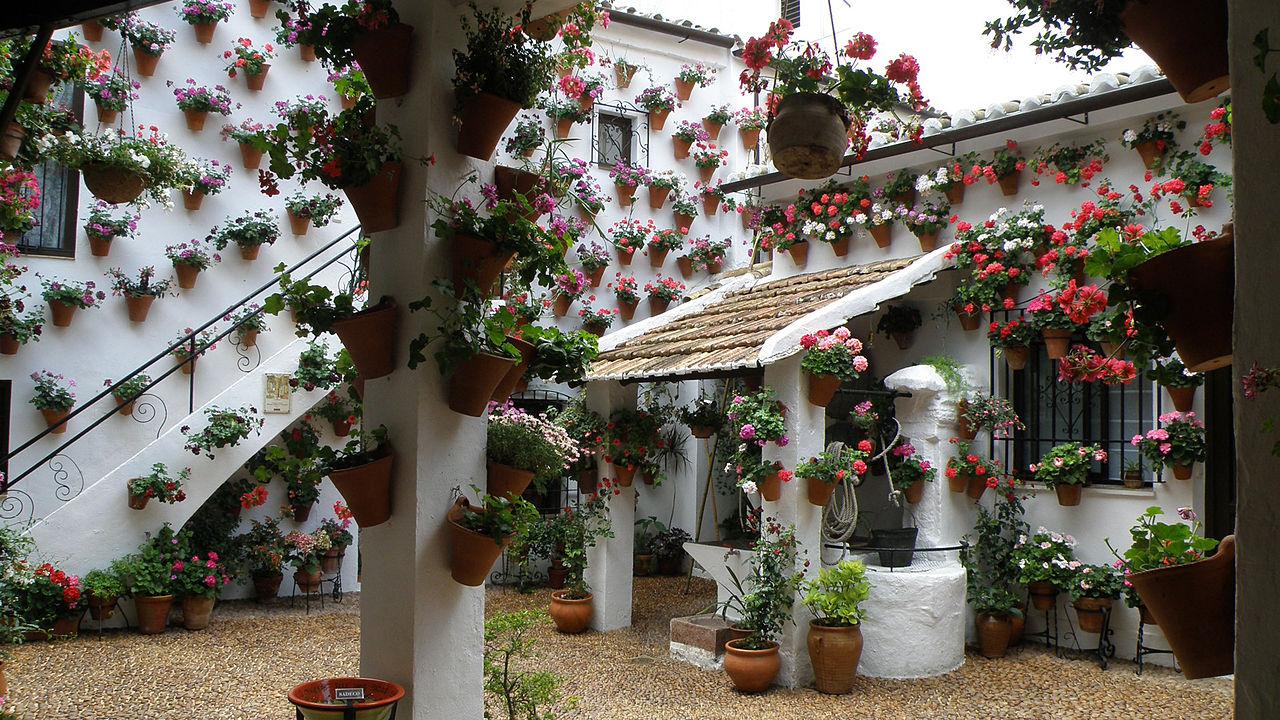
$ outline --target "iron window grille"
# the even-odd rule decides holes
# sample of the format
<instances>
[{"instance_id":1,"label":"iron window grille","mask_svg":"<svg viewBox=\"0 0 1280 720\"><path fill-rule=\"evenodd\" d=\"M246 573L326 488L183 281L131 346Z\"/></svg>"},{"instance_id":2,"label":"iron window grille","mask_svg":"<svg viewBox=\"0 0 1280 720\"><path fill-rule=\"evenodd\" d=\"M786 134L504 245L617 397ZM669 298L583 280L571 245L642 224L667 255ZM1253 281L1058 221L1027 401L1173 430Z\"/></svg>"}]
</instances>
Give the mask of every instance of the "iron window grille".
<instances>
[{"instance_id":1,"label":"iron window grille","mask_svg":"<svg viewBox=\"0 0 1280 720\"><path fill-rule=\"evenodd\" d=\"M794 27L799 27L801 22L801 5L800 0L781 0L780 5L780 17L790 21Z\"/></svg>"},{"instance_id":2,"label":"iron window grille","mask_svg":"<svg viewBox=\"0 0 1280 720\"><path fill-rule=\"evenodd\" d=\"M618 160L649 166L649 119L647 110L625 102L610 103L597 100L593 108L591 142L591 155L599 167L608 169L613 167Z\"/></svg>"},{"instance_id":3,"label":"iron window grille","mask_svg":"<svg viewBox=\"0 0 1280 720\"><path fill-rule=\"evenodd\" d=\"M55 161L44 160L33 168L41 193L36 226L19 238L16 245L23 254L74 258L76 246L79 192L79 173ZM71 108L78 120L82 121L84 98L83 91L68 82L58 87L54 102Z\"/></svg>"}]
</instances>

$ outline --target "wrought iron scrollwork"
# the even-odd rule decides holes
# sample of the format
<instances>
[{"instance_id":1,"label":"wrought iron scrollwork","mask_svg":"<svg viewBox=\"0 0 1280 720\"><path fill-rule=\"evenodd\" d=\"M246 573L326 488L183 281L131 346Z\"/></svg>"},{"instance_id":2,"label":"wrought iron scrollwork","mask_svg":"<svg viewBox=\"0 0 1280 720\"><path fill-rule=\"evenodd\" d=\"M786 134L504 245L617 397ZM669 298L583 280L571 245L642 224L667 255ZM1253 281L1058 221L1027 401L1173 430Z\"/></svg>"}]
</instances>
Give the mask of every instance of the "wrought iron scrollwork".
<instances>
[{"instance_id":1,"label":"wrought iron scrollwork","mask_svg":"<svg viewBox=\"0 0 1280 720\"><path fill-rule=\"evenodd\" d=\"M232 343L235 348L238 358L235 364L239 370L244 373L248 373L254 370L261 364L262 358L262 353L256 342L253 345L245 346L240 335L235 333Z\"/></svg>"},{"instance_id":2,"label":"wrought iron scrollwork","mask_svg":"<svg viewBox=\"0 0 1280 720\"><path fill-rule=\"evenodd\" d=\"M15 524L25 527L32 523L34 515L34 503L30 495L21 489L8 489L0 493L0 522L7 524Z\"/></svg>"},{"instance_id":3,"label":"wrought iron scrollwork","mask_svg":"<svg viewBox=\"0 0 1280 720\"><path fill-rule=\"evenodd\" d=\"M130 417L136 422L143 424L148 424L158 419L160 420L156 429L156 439L162 433L167 420L167 406L160 396L150 393L144 393L134 397L134 407Z\"/></svg>"},{"instance_id":4,"label":"wrought iron scrollwork","mask_svg":"<svg viewBox=\"0 0 1280 720\"><path fill-rule=\"evenodd\" d=\"M634 164L649 165L650 153L650 125L649 112L643 108L625 102L611 103L596 101L594 107L597 111L602 110L607 114L632 120L630 135L616 134L606 138L614 152L607 157L624 157ZM601 112L594 112L591 135L591 156L594 162L603 163L606 156L603 148L599 146L601 135L599 128ZM623 139L634 142L640 153L640 158L632 158L631 147L622 148Z\"/></svg>"},{"instance_id":5,"label":"wrought iron scrollwork","mask_svg":"<svg viewBox=\"0 0 1280 720\"><path fill-rule=\"evenodd\" d=\"M83 473L76 462L65 454L59 454L50 459L48 464L53 476L54 481L58 488L54 493L55 497L64 502L70 501L76 497L83 491L84 485ZM71 465L69 470L66 466Z\"/></svg>"}]
</instances>

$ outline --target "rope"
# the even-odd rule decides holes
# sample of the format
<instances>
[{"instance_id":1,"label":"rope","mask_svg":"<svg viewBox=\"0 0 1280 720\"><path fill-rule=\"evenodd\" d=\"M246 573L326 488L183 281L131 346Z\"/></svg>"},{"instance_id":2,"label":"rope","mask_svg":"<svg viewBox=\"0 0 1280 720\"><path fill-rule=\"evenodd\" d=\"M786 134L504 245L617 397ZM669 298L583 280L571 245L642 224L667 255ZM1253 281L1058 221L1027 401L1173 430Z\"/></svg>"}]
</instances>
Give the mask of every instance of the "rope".
<instances>
[{"instance_id":1,"label":"rope","mask_svg":"<svg viewBox=\"0 0 1280 720\"><path fill-rule=\"evenodd\" d=\"M862 484L863 478L855 474L843 481L833 494L823 513L822 536L824 544L844 544L852 537L856 529L858 516L858 504L855 489ZM869 459L868 464L880 461L884 465L889 488L889 499L896 505L901 505L901 493L893 488L891 473L888 461L888 455L891 449L896 446L901 436L900 426L894 418L894 427L893 438L880 452ZM846 448L843 442L833 442L827 446L827 452L843 455Z\"/></svg>"}]
</instances>

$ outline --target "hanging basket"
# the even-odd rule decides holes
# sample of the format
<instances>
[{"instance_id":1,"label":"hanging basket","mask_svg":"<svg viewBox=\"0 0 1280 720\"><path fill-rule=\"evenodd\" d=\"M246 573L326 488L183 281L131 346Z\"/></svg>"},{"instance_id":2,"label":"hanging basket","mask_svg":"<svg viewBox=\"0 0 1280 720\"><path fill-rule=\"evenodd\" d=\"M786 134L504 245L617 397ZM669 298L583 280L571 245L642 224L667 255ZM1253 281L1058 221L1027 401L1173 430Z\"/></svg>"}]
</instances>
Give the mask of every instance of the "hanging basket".
<instances>
[{"instance_id":1,"label":"hanging basket","mask_svg":"<svg viewBox=\"0 0 1280 720\"><path fill-rule=\"evenodd\" d=\"M1234 236L1223 237L1182 247L1156 256L1133 269L1129 275L1130 283L1140 294L1162 299L1167 311L1162 324L1175 343L1178 354L1185 366L1193 372L1207 372L1231 364L1235 277L1234 272Z\"/></svg>"},{"instance_id":2,"label":"hanging basket","mask_svg":"<svg viewBox=\"0 0 1280 720\"><path fill-rule=\"evenodd\" d=\"M781 102L768 128L768 144L775 167L787 176L803 179L823 179L835 173L841 167L848 144L849 118L843 106L831 96L814 93L799 93L785 97Z\"/></svg>"},{"instance_id":3,"label":"hanging basket","mask_svg":"<svg viewBox=\"0 0 1280 720\"><path fill-rule=\"evenodd\" d=\"M391 486L395 452L388 447L385 456L365 464L330 472L329 476L335 487L343 497L357 524L362 529L379 525L387 520L391 513Z\"/></svg>"},{"instance_id":4,"label":"hanging basket","mask_svg":"<svg viewBox=\"0 0 1280 720\"><path fill-rule=\"evenodd\" d=\"M146 188L145 180L141 175L130 170L93 163L80 168L86 186L95 197L109 203L116 204L130 203L138 198Z\"/></svg>"},{"instance_id":5,"label":"hanging basket","mask_svg":"<svg viewBox=\"0 0 1280 720\"><path fill-rule=\"evenodd\" d=\"M399 192L403 167L400 161L387 161L371 179L362 185L348 186L343 189L362 226L363 232L367 234L393 229L399 226Z\"/></svg>"},{"instance_id":6,"label":"hanging basket","mask_svg":"<svg viewBox=\"0 0 1280 720\"><path fill-rule=\"evenodd\" d=\"M484 161L489 161L503 133L521 109L519 103L488 93L480 93L462 100L460 116L461 124L458 133L456 148L459 153Z\"/></svg>"},{"instance_id":7,"label":"hanging basket","mask_svg":"<svg viewBox=\"0 0 1280 720\"><path fill-rule=\"evenodd\" d=\"M414 27L410 25L399 23L387 27L358 33L352 43L352 51L376 98L382 99L399 97L407 93L410 85L410 74Z\"/></svg>"},{"instance_id":8,"label":"hanging basket","mask_svg":"<svg viewBox=\"0 0 1280 720\"><path fill-rule=\"evenodd\" d=\"M377 305L359 312L351 317L333 323L332 330L337 335L351 356L353 362L362 377L370 379L386 376L394 371L398 327L397 304L393 298L384 297Z\"/></svg>"},{"instance_id":9,"label":"hanging basket","mask_svg":"<svg viewBox=\"0 0 1280 720\"><path fill-rule=\"evenodd\" d=\"M448 393L447 404L454 412L478 418L483 415L498 385L502 381L506 374L517 362L512 358L485 353L479 353L457 367L448 381Z\"/></svg>"},{"instance_id":10,"label":"hanging basket","mask_svg":"<svg viewBox=\"0 0 1280 720\"><path fill-rule=\"evenodd\" d=\"M448 512L447 521L451 556L450 560L451 576L458 583L472 587L482 586L489 572L509 541L507 537L500 543L489 537L464 528L459 523L463 515L463 510L471 507L466 497L460 497ZM474 508L474 512L485 513L484 508Z\"/></svg>"},{"instance_id":11,"label":"hanging basket","mask_svg":"<svg viewBox=\"0 0 1280 720\"><path fill-rule=\"evenodd\" d=\"M1226 0L1165 0L1161 2L1135 1L1126 3L1119 17L1125 32L1133 42L1151 57L1170 81L1186 103L1192 104L1211 99L1230 87L1228 41L1228 12Z\"/></svg>"}]
</instances>

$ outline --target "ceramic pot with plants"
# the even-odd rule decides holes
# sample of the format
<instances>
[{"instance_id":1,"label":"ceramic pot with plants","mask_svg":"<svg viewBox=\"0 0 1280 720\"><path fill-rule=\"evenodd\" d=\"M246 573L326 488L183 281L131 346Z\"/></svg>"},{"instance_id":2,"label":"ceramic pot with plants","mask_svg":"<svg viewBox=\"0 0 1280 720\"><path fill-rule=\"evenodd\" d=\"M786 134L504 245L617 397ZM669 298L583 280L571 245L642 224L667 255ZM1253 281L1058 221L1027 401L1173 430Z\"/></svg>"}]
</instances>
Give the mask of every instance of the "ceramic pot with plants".
<instances>
[{"instance_id":1,"label":"ceramic pot with plants","mask_svg":"<svg viewBox=\"0 0 1280 720\"><path fill-rule=\"evenodd\" d=\"M814 671L814 688L825 694L846 694L852 691L863 648L861 624L866 612L859 606L869 598L871 586L866 577L865 565L859 561L843 561L834 566L822 569L815 578L803 584L801 600L816 617L810 621L807 639L808 652Z\"/></svg>"},{"instance_id":2,"label":"ceramic pot with plants","mask_svg":"<svg viewBox=\"0 0 1280 720\"><path fill-rule=\"evenodd\" d=\"M770 641L763 649L750 649L742 646L745 640L734 640L726 643L723 665L735 689L744 693L760 693L766 691L773 683L781 667L778 644Z\"/></svg>"},{"instance_id":3,"label":"ceramic pot with plants","mask_svg":"<svg viewBox=\"0 0 1280 720\"><path fill-rule=\"evenodd\" d=\"M590 623L593 610L593 596L588 592L584 598L576 598L570 597L570 590L558 590L551 593L550 613L557 631L564 634L577 634L585 631Z\"/></svg>"}]
</instances>

